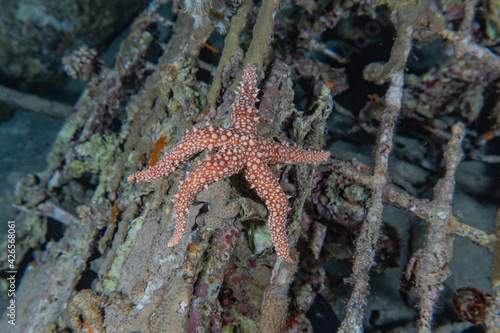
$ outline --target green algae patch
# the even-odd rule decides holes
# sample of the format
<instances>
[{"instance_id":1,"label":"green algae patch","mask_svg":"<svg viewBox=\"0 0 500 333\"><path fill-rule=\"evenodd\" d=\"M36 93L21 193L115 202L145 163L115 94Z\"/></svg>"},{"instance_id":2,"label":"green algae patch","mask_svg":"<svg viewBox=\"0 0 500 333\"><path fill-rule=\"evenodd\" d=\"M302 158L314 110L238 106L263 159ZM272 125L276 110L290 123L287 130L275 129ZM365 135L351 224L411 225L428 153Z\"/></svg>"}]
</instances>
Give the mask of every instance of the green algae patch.
<instances>
[{"instance_id":1,"label":"green algae patch","mask_svg":"<svg viewBox=\"0 0 500 333\"><path fill-rule=\"evenodd\" d=\"M130 229L128 230L127 237L125 241L116 251L115 258L107 275L107 277L103 282L103 287L104 291L114 291L119 280L121 276L122 268L125 261L135 244L136 237L144 222L144 218L142 216L133 220L130 224Z\"/></svg>"}]
</instances>

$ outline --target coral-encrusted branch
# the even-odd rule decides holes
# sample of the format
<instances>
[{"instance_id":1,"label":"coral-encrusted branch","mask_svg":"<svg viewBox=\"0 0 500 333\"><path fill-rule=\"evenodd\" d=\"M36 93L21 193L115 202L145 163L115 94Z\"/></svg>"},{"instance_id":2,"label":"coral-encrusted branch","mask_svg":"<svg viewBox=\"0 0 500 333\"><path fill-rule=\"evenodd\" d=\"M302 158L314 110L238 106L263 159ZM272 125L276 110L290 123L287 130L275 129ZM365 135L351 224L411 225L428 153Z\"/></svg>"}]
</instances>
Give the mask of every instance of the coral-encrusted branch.
<instances>
[{"instance_id":1,"label":"coral-encrusted branch","mask_svg":"<svg viewBox=\"0 0 500 333\"><path fill-rule=\"evenodd\" d=\"M239 44L241 34L247 22L247 16L251 10L253 3L250 1L243 1L238 10L235 16L232 17L230 28L224 40L224 46L217 68L215 72L210 90L207 95L207 102L210 107L215 107L221 91L222 85L222 77L223 69L229 62L232 57L242 57L244 53Z\"/></svg>"},{"instance_id":2,"label":"coral-encrusted branch","mask_svg":"<svg viewBox=\"0 0 500 333\"><path fill-rule=\"evenodd\" d=\"M382 125L379 133L372 181L374 186L371 206L368 211L360 233L356 243L356 254L353 267L353 273L349 280L353 287L353 291L347 307L346 317L342 323L341 332L360 332L366 308L366 296L368 292L368 287L369 271L374 262L375 254L375 248L378 241L380 230L383 206L382 202L383 194L383 189L387 183L387 172L389 156L392 149L392 140L394 128L401 105L403 82L403 73L397 73L392 75L391 84L386 95L386 107L382 121ZM411 33L406 37L411 37Z\"/></svg>"},{"instance_id":3,"label":"coral-encrusted branch","mask_svg":"<svg viewBox=\"0 0 500 333\"><path fill-rule=\"evenodd\" d=\"M2 107L2 112L6 112L15 108L26 110L31 112L43 114L55 118L66 118L72 113L72 107L53 101L46 100L35 95L28 94L9 88L0 85L0 107Z\"/></svg>"},{"instance_id":4,"label":"coral-encrusted branch","mask_svg":"<svg viewBox=\"0 0 500 333\"><path fill-rule=\"evenodd\" d=\"M454 236L468 238L493 252L493 292L482 322L491 330L498 329L500 301L500 225L494 235L461 222L451 211L456 168L461 158L462 139L470 160L482 155L474 144L499 136L500 109L494 95L500 71L495 15L478 16L492 1L464 1L448 4L431 1L391 1L391 6L378 6L374 1L297 1L277 16L280 0L190 1L188 14L198 5L212 9L208 20L194 20L177 6L163 6L170 0L152 0L148 8L134 21L116 56L114 67L103 69L79 100L50 153L48 170L18 183L15 195L23 214L15 239L22 256L33 247L36 266L30 264L17 291L17 325L10 330L51 331L78 330L144 332L168 332L256 330L267 333L304 330L309 324L305 314L319 292L326 291L334 284L325 284L326 272L318 258L327 258L331 243L350 244L355 234L337 228L342 223L359 233L351 279L352 289L341 331L362 332L372 267L383 270L384 260L397 252L383 253L398 234L385 232L381 216L384 204L403 209L428 223L425 245L412 256L405 275L405 287L415 286L420 314L419 331L429 332L432 316L448 274ZM370 59L369 51L379 39L383 48L392 37L391 19L397 32L388 62L365 68L366 77L389 86L384 99L372 94L365 110L343 114L371 133L378 133L373 168L336 159L313 174L314 163L329 159L329 151L320 151L327 119L337 94L347 88L347 71L317 58L315 50L340 61L349 61L347 54L337 56L328 48L327 31L339 30L340 46L355 43L361 59ZM388 176L388 164L400 109L405 111L405 123L414 122L448 143L444 151L446 166L444 177L435 184L433 200L421 199L390 183L398 174ZM420 45L441 48L447 60L432 65L428 74L404 72L413 39ZM218 65L208 53L218 51L204 44L215 30L214 19L226 22L236 7ZM52 239L44 246L50 207L64 207L62 238ZM129 182L146 182L169 176L170 180L157 182L152 186L126 184L123 177L146 165L147 158L180 138L160 162L153 158L148 169L129 176ZM73 63L72 70L97 71L98 59ZM365 28L348 34L339 22L366 22ZM476 122L465 140L465 125L450 123L456 116ZM334 127L329 143L350 134ZM171 8L175 24L159 14ZM421 155L426 169L436 154ZM485 122L492 127L483 133L476 124ZM58 106L55 116L71 110ZM294 107L295 96L299 102L303 112ZM183 168L190 171L182 183ZM351 207L358 209L352 222ZM343 259L353 254L343 249ZM44 113L52 104L42 103ZM297 168L280 164L302 164ZM32 110L37 99L30 100ZM300 146L289 146L287 140Z\"/></svg>"},{"instance_id":5,"label":"coral-encrusted branch","mask_svg":"<svg viewBox=\"0 0 500 333\"><path fill-rule=\"evenodd\" d=\"M448 217L452 216L452 200L454 191L455 177L456 169L463 155L461 145L465 135L465 129L463 124L457 123L452 128L452 137L447 146L444 153L444 157L446 162L446 172L444 177L438 181L434 189L434 200L429 204L428 219L427 217L428 229L426 242L423 248L415 254L417 262L415 269L417 293L419 297L420 318L419 323L419 332L430 332L432 317L434 310L434 306L443 288L443 283L449 275L448 264L452 256L452 244L453 238L448 231Z\"/></svg>"},{"instance_id":6,"label":"coral-encrusted branch","mask_svg":"<svg viewBox=\"0 0 500 333\"><path fill-rule=\"evenodd\" d=\"M207 268L199 277L194 290L191 305L191 311L189 321L190 332L197 332L202 328L209 332L214 332L220 330L220 305L218 299L220 290L223 284L229 262L240 232L234 225L232 221L223 226L220 232L213 241L213 245L210 251L209 259L207 263ZM212 308L212 312L206 311Z\"/></svg>"},{"instance_id":7,"label":"coral-encrusted branch","mask_svg":"<svg viewBox=\"0 0 500 333\"><path fill-rule=\"evenodd\" d=\"M278 260L273 270L270 285L267 287L263 297L262 310L259 332L267 332L271 333L278 332L282 332L284 326L289 303L289 289L292 281L297 270L297 262L289 262L281 260Z\"/></svg>"},{"instance_id":8,"label":"coral-encrusted branch","mask_svg":"<svg viewBox=\"0 0 500 333\"><path fill-rule=\"evenodd\" d=\"M360 233L356 242L356 254L353 267L353 273L349 280L354 287L347 307L346 316L342 323L341 332L361 332L364 315L366 308L366 299L368 288L369 271L374 262L376 245L377 245L380 231L383 206L383 190L387 183L388 163L392 147L395 124L402 104L404 75L402 70L390 76L391 83L385 97L386 104L382 118L378 136L374 161L374 168L372 176L373 190L371 205L368 211ZM402 53L405 58L405 62L411 46L411 38L413 30L411 26L405 26L404 30L398 36L399 42L407 47Z\"/></svg>"},{"instance_id":9,"label":"coral-encrusted branch","mask_svg":"<svg viewBox=\"0 0 500 333\"><path fill-rule=\"evenodd\" d=\"M477 0L465 1L464 18L460 26L460 31L458 32L447 30L446 29L442 35L453 43L457 57L462 58L467 55L473 56L490 68L492 74L497 77L500 75L500 57L487 48L479 45L473 41L472 30L473 19L475 14L474 9L478 2Z\"/></svg>"},{"instance_id":10,"label":"coral-encrusted branch","mask_svg":"<svg viewBox=\"0 0 500 333\"><path fill-rule=\"evenodd\" d=\"M492 300L488 309L485 322L488 328L490 328L493 332L496 328L496 332L500 330L500 316L497 314L500 313L500 208L497 212L496 221L496 225L495 238L493 248L492 278L491 279L493 287L494 295L494 299Z\"/></svg>"}]
</instances>

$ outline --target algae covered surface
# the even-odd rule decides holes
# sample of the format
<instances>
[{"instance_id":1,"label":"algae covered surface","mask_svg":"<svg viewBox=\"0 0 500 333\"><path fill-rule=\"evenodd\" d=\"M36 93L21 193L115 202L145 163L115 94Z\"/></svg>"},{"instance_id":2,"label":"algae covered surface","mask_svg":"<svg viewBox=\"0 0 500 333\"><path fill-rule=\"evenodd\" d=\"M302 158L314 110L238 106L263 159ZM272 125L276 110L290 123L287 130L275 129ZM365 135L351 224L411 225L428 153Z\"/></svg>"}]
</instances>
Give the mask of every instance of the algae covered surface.
<instances>
[{"instance_id":1,"label":"algae covered surface","mask_svg":"<svg viewBox=\"0 0 500 333\"><path fill-rule=\"evenodd\" d=\"M87 80L85 88L55 139L45 169L19 178L12 193L16 225L17 264L15 327L5 315L0 324L13 332L275 332L447 331L499 329L500 283L498 233L499 171L500 102L497 92L500 69L497 2L453 1L386 2L372 1L153 1L148 3L119 38L114 62L104 62L95 42L77 52L66 51L65 70L74 77ZM274 165L270 168L289 200L286 228L291 257L289 261L276 257L269 229L266 205L240 173L209 185L198 194L190 208L185 236L173 247L167 246L176 226L173 200L183 179L214 152L201 152L166 178L139 184L127 183L127 177L159 161L192 127L227 127L243 69L250 64L257 69L259 123L256 133L267 139L305 149L330 151L333 157L317 165ZM3 273L2 296L9 290L7 240L0 251Z\"/></svg>"}]
</instances>

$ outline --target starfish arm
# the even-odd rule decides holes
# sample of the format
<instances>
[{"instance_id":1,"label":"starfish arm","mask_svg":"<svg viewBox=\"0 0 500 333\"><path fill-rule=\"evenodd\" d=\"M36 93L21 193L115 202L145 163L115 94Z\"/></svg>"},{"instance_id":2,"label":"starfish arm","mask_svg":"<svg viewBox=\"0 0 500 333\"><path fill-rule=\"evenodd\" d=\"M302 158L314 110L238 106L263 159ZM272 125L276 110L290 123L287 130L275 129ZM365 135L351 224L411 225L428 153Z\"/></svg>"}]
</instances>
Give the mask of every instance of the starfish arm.
<instances>
[{"instance_id":1,"label":"starfish arm","mask_svg":"<svg viewBox=\"0 0 500 333\"><path fill-rule=\"evenodd\" d=\"M241 133L254 134L256 135L256 125L258 122L257 111L255 107L257 100L258 89L257 86L257 76L255 67L252 65L248 65L245 69L242 79L233 104L233 112L230 127Z\"/></svg>"},{"instance_id":2,"label":"starfish arm","mask_svg":"<svg viewBox=\"0 0 500 333\"><path fill-rule=\"evenodd\" d=\"M262 140L262 144L259 146L259 150L263 155L264 162L268 164L299 164L314 163L324 161L328 159L331 153L327 151L319 151L303 150L296 147L288 146L288 144L281 144L266 140Z\"/></svg>"},{"instance_id":3,"label":"starfish arm","mask_svg":"<svg viewBox=\"0 0 500 333\"><path fill-rule=\"evenodd\" d=\"M242 151L238 148L232 149L223 149L213 157L204 162L196 169L180 184L178 194L173 197L176 219L176 223L174 235L167 245L170 247L176 245L184 235L188 219L188 213L194 199L201 190L212 183L221 179L232 175L241 171L244 166L244 161L242 158Z\"/></svg>"},{"instance_id":4,"label":"starfish arm","mask_svg":"<svg viewBox=\"0 0 500 333\"><path fill-rule=\"evenodd\" d=\"M237 145L239 139L238 135L234 135L230 129L216 128L208 125L201 129L194 128L183 137L179 143L175 145L169 153L160 161L153 166L143 171L134 174L128 177L128 182L147 182L168 176L183 164L192 158L196 154L205 149L221 149L226 146L230 146Z\"/></svg>"},{"instance_id":5,"label":"starfish arm","mask_svg":"<svg viewBox=\"0 0 500 333\"><path fill-rule=\"evenodd\" d=\"M274 246L278 256L286 260L291 260L289 252L286 230L286 219L287 213L290 209L288 206L288 197L281 188L277 180L267 165L259 159L255 157L248 160L244 173L245 177L255 189L260 198L265 201L268 211L268 223Z\"/></svg>"}]
</instances>

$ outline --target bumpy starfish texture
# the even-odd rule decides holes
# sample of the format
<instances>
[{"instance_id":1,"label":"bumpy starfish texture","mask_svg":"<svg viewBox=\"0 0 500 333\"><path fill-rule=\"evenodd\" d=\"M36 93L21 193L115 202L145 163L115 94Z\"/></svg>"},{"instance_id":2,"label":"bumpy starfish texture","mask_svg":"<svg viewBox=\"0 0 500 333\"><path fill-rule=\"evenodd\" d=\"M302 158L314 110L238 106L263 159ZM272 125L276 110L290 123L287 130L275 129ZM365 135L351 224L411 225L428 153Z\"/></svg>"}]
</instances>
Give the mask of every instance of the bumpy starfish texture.
<instances>
[{"instance_id":1,"label":"bumpy starfish texture","mask_svg":"<svg viewBox=\"0 0 500 333\"><path fill-rule=\"evenodd\" d=\"M285 227L289 196L285 195L277 180L269 168L267 164L299 164L320 162L325 160L329 157L330 153L326 151L307 151L265 139L258 136L256 130L258 119L255 105L257 101L257 74L254 66L250 65L245 70L242 80L233 105L233 111L230 128L216 128L208 125L198 130L195 126L192 131L187 130L186 134L161 161L144 171L136 173L127 178L129 182L146 182L166 177L198 153L206 149L218 151L215 155L207 158L205 162L198 161L199 166L180 183L179 190L173 199L176 217L176 223L174 235L168 244L169 248L176 245L184 235L187 223L189 210L196 195L205 187L214 182L242 171L246 179L265 203L269 212L268 222L274 245L278 256L286 260L290 260L287 237Z\"/></svg>"}]
</instances>

